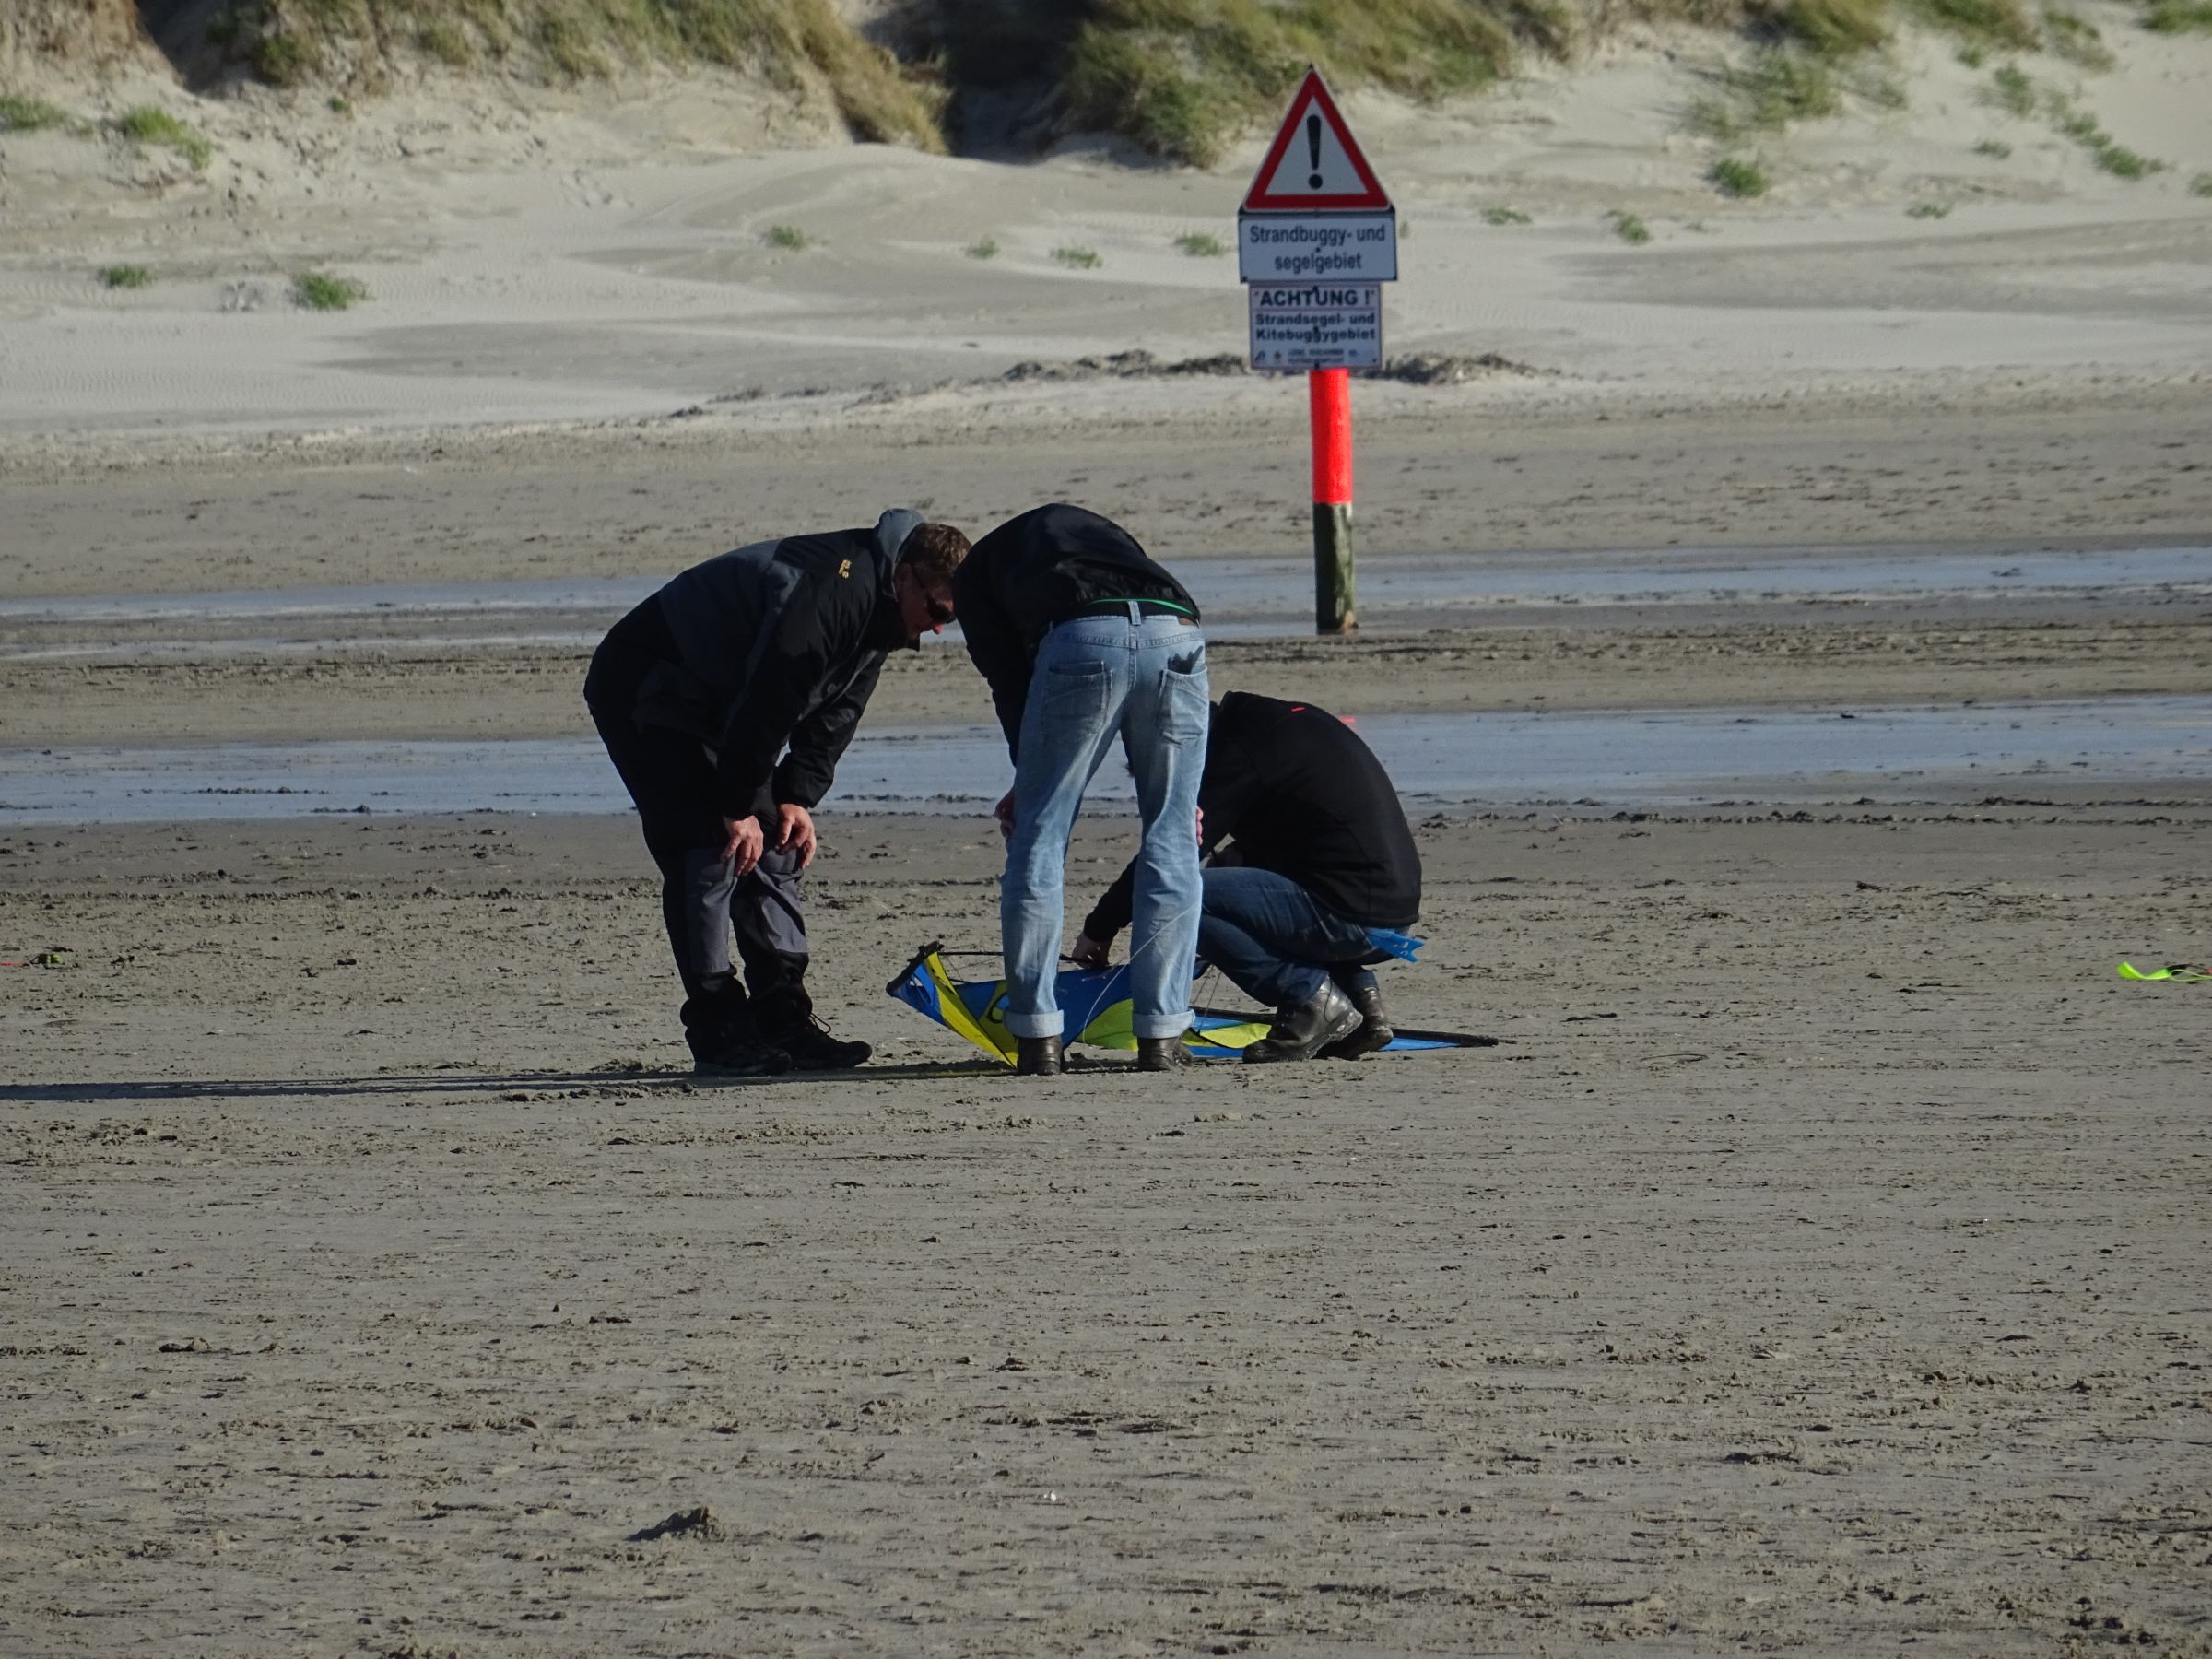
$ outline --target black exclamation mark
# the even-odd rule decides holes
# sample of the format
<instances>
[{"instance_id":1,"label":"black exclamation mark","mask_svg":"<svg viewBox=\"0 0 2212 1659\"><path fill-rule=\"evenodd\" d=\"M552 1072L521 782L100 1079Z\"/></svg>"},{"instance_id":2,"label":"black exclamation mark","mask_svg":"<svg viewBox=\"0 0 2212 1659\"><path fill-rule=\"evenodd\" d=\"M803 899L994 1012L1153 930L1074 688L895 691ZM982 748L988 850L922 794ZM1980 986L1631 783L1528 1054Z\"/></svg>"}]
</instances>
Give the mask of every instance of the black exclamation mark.
<instances>
[{"instance_id":1,"label":"black exclamation mark","mask_svg":"<svg viewBox=\"0 0 2212 1659\"><path fill-rule=\"evenodd\" d=\"M1323 187L1324 178L1319 170L1322 126L1322 118L1317 113L1307 116L1306 130L1312 171L1309 177L1309 188L1317 191Z\"/></svg>"}]
</instances>

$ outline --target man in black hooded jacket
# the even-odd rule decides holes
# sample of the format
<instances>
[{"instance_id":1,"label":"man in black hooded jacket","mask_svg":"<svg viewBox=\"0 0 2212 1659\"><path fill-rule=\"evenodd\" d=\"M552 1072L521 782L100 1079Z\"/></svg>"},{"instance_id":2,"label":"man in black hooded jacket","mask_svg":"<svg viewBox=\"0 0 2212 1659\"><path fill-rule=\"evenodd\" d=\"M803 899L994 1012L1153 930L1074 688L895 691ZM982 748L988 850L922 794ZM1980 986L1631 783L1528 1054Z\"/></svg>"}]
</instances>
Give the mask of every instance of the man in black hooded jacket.
<instances>
[{"instance_id":1,"label":"man in black hooded jacket","mask_svg":"<svg viewBox=\"0 0 2212 1659\"><path fill-rule=\"evenodd\" d=\"M809 959L798 881L817 850L811 810L827 792L890 650L911 647L954 618L951 580L969 547L961 532L898 508L873 526L759 542L717 557L679 575L617 623L597 650L585 686L585 702L638 810L648 847L662 873L664 921L686 995L680 1016L699 1070L736 1075L853 1066L868 1058L866 1043L835 1040L816 1017L803 981ZM732 930L751 997L731 964Z\"/></svg>"},{"instance_id":2,"label":"man in black hooded jacket","mask_svg":"<svg viewBox=\"0 0 2212 1659\"><path fill-rule=\"evenodd\" d=\"M1324 1053L1350 1059L1387 1045L1394 1036L1371 967L1387 957L1370 930L1396 934L1416 924L1421 901L1421 861L1390 777L1367 745L1341 721L1314 705L1232 692L1213 708L1199 796L1203 850L1215 859L1206 870L1197 955L1277 1012L1268 1035L1244 1051L1247 1063L1303 1060ZM1112 940L1129 921L1131 876L1125 872L1094 907L1071 954L1085 966L1104 967Z\"/></svg>"}]
</instances>

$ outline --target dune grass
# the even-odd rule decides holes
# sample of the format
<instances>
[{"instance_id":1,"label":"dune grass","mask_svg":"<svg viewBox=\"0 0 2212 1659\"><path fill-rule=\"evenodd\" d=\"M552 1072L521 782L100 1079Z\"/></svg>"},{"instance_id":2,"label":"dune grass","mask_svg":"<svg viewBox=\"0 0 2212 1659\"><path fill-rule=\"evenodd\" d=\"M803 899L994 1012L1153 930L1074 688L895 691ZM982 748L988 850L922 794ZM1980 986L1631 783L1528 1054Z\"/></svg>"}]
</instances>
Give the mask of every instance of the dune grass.
<instances>
[{"instance_id":1,"label":"dune grass","mask_svg":"<svg viewBox=\"0 0 2212 1659\"><path fill-rule=\"evenodd\" d=\"M2041 43L2041 33L2018 0L1910 0L1911 10L1923 21L1975 43L2018 51L2037 50Z\"/></svg>"},{"instance_id":2,"label":"dune grass","mask_svg":"<svg viewBox=\"0 0 2212 1659\"><path fill-rule=\"evenodd\" d=\"M2016 64L2006 64L1999 66L1993 74L1990 86L1990 98L1998 107L2016 116L2025 118L2034 114L2037 100L2033 80Z\"/></svg>"},{"instance_id":3,"label":"dune grass","mask_svg":"<svg viewBox=\"0 0 2212 1659\"><path fill-rule=\"evenodd\" d=\"M184 122L154 106L138 106L125 112L114 123L117 131L139 145L171 148L182 156L194 171L205 171L213 155L214 147L210 141Z\"/></svg>"},{"instance_id":4,"label":"dune grass","mask_svg":"<svg viewBox=\"0 0 2212 1659\"><path fill-rule=\"evenodd\" d=\"M1826 57L1844 57L1886 44L1892 34L1888 6L1882 0L1791 0L1774 14L1774 25L1787 38L1813 53Z\"/></svg>"},{"instance_id":5,"label":"dune grass","mask_svg":"<svg viewBox=\"0 0 2212 1659\"><path fill-rule=\"evenodd\" d=\"M1623 210L1613 210L1606 217L1615 233L1620 240L1632 245L1642 245L1652 241L1652 234L1646 223L1638 215Z\"/></svg>"},{"instance_id":6,"label":"dune grass","mask_svg":"<svg viewBox=\"0 0 2212 1659\"><path fill-rule=\"evenodd\" d=\"M2190 193L2194 195L2199 197L2212 198L2212 172L2204 172L2194 175L2190 183Z\"/></svg>"},{"instance_id":7,"label":"dune grass","mask_svg":"<svg viewBox=\"0 0 2212 1659\"><path fill-rule=\"evenodd\" d=\"M1485 87L1501 75L1512 61L1515 31L1503 10L1459 0L1361 0L1358 5L1300 0L1093 0L1065 43L1061 84L1067 112L1077 126L1120 134L1162 159L1211 165L1241 132L1277 114L1309 62L1320 64L1342 85L1374 84L1421 100ZM1519 13L1566 41L1566 13L1556 5L1535 0Z\"/></svg>"},{"instance_id":8,"label":"dune grass","mask_svg":"<svg viewBox=\"0 0 2212 1659\"><path fill-rule=\"evenodd\" d=\"M1095 250L1080 245L1069 244L1054 248L1049 256L1056 263L1072 269L1096 269L1103 264L1101 257Z\"/></svg>"},{"instance_id":9,"label":"dune grass","mask_svg":"<svg viewBox=\"0 0 2212 1659\"><path fill-rule=\"evenodd\" d=\"M2157 0L2144 11L2142 20L2144 27L2155 32L2170 34L2191 33L2212 33L2212 0Z\"/></svg>"},{"instance_id":10,"label":"dune grass","mask_svg":"<svg viewBox=\"0 0 2212 1659\"><path fill-rule=\"evenodd\" d=\"M1747 64L1729 66L1719 74L1717 93L1693 100L1686 115L1691 131L1727 143L1754 133L1778 130L1794 121L1834 114L1842 105L1835 75L1827 61L1799 51L1773 48L1761 51Z\"/></svg>"},{"instance_id":11,"label":"dune grass","mask_svg":"<svg viewBox=\"0 0 2212 1659\"><path fill-rule=\"evenodd\" d=\"M1188 257L1200 258L1218 257L1230 252L1229 246L1215 236L1200 232L1191 232L1177 237L1173 244Z\"/></svg>"},{"instance_id":12,"label":"dune grass","mask_svg":"<svg viewBox=\"0 0 2212 1659\"><path fill-rule=\"evenodd\" d=\"M10 131L28 132L65 125L68 118L59 108L44 100L24 94L0 93L0 132Z\"/></svg>"},{"instance_id":13,"label":"dune grass","mask_svg":"<svg viewBox=\"0 0 2212 1659\"><path fill-rule=\"evenodd\" d=\"M2007 159L2014 152L2011 145L1996 139L1984 139L1976 143L1973 148L1975 154L1997 159Z\"/></svg>"},{"instance_id":14,"label":"dune grass","mask_svg":"<svg viewBox=\"0 0 2212 1659\"><path fill-rule=\"evenodd\" d=\"M792 93L820 88L857 138L942 151L944 92L928 73L911 73L842 19L833 0L230 0L210 23L207 38L271 84L288 88L377 66L378 58L407 50L455 68L493 63L512 73L581 81L610 76L627 64L692 62L758 73Z\"/></svg>"},{"instance_id":15,"label":"dune grass","mask_svg":"<svg viewBox=\"0 0 2212 1659\"><path fill-rule=\"evenodd\" d=\"M1770 182L1766 173L1756 162L1735 157L1724 157L1714 161L1707 171L1707 179L1724 195L1740 198L1757 197L1767 193Z\"/></svg>"},{"instance_id":16,"label":"dune grass","mask_svg":"<svg viewBox=\"0 0 2212 1659\"><path fill-rule=\"evenodd\" d=\"M2086 150L2100 168L2124 180L2136 181L2166 170L2166 163L2144 156L2118 143L2089 112L2081 109L2064 94L2053 90L2046 95L2045 106L2053 128Z\"/></svg>"},{"instance_id":17,"label":"dune grass","mask_svg":"<svg viewBox=\"0 0 2212 1659\"><path fill-rule=\"evenodd\" d=\"M1339 91L1371 86L1424 102L1488 87L1529 54L1566 61L1625 25L1668 21L1730 32L1757 50L1690 111L1690 125L1723 143L1837 112L1846 93L1885 108L1902 107L1902 86L1873 59L1910 23L1949 32L1966 61L2048 48L2088 66L2108 62L2109 51L2081 0L1640 0L1626 7L1597 0L951 0L892 6L888 15L904 63L864 34L843 0L218 0L206 37L232 61L276 86L358 92L390 83L389 70L427 64L527 80L588 80L649 63L707 64L756 74L795 95L826 97L856 138L941 150L967 111L963 94L1001 88L1042 99L1055 130L1112 134L1171 163L1214 165L1237 140L1274 121L1308 63L1320 65ZM2212 29L2212 0L2142 0L2146 26L2175 31ZM29 124L0 110L0 129Z\"/></svg>"},{"instance_id":18,"label":"dune grass","mask_svg":"<svg viewBox=\"0 0 2212 1659\"><path fill-rule=\"evenodd\" d=\"M108 266L99 272L99 278L104 286L112 289L137 289L152 286L156 280L155 274L148 268L141 265L123 264Z\"/></svg>"},{"instance_id":19,"label":"dune grass","mask_svg":"<svg viewBox=\"0 0 2212 1659\"><path fill-rule=\"evenodd\" d=\"M1951 210L1951 205L1945 202L1924 201L1912 204L1906 210L1907 217L1918 219L1940 219L1947 217Z\"/></svg>"},{"instance_id":20,"label":"dune grass","mask_svg":"<svg viewBox=\"0 0 2212 1659\"><path fill-rule=\"evenodd\" d=\"M994 237L985 236L967 247L964 251L968 257L979 260L987 260L996 257L1001 251L1001 244Z\"/></svg>"},{"instance_id":21,"label":"dune grass","mask_svg":"<svg viewBox=\"0 0 2212 1659\"><path fill-rule=\"evenodd\" d=\"M2084 68L2098 71L2108 71L2116 65L2116 58L2103 41L2101 31L2077 12L2058 6L2048 6L2042 15L2045 45L2054 53Z\"/></svg>"},{"instance_id":22,"label":"dune grass","mask_svg":"<svg viewBox=\"0 0 2212 1659\"><path fill-rule=\"evenodd\" d=\"M1494 206L1484 210L1483 217L1486 222L1493 226L1526 225L1533 222L1530 214L1511 206Z\"/></svg>"},{"instance_id":23,"label":"dune grass","mask_svg":"<svg viewBox=\"0 0 2212 1659\"><path fill-rule=\"evenodd\" d=\"M356 279L317 271L306 271L295 276L292 292L295 301L304 308L320 311L344 311L371 298L366 285Z\"/></svg>"},{"instance_id":24,"label":"dune grass","mask_svg":"<svg viewBox=\"0 0 2212 1659\"><path fill-rule=\"evenodd\" d=\"M784 224L771 226L764 233L763 240L770 246L782 251L801 252L816 245L816 239L801 228Z\"/></svg>"}]
</instances>

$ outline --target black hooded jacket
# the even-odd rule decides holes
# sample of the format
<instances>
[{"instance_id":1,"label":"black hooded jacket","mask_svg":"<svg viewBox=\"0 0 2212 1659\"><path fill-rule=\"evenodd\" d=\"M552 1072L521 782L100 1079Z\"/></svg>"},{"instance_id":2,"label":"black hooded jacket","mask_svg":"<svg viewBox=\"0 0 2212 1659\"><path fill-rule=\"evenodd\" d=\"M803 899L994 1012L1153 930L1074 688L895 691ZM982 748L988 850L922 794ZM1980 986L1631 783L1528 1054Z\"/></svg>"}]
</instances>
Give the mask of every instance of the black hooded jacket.
<instances>
[{"instance_id":1,"label":"black hooded jacket","mask_svg":"<svg viewBox=\"0 0 2212 1659\"><path fill-rule=\"evenodd\" d=\"M876 526L788 537L738 548L688 570L665 585L652 601L665 622L674 655L644 677L633 716L640 724L671 727L700 738L715 755L717 807L726 817L738 818L785 802L812 809L828 791L889 651L908 645L892 584L898 552L922 517L907 509L885 512Z\"/></svg>"},{"instance_id":2,"label":"black hooded jacket","mask_svg":"<svg viewBox=\"0 0 2212 1659\"><path fill-rule=\"evenodd\" d=\"M1206 853L1231 836L1243 863L1289 877L1328 910L1357 924L1403 930L1418 921L1421 896L1420 858L1391 780L1374 754L1351 729L1322 708L1243 693L1230 693L1214 709L1199 795ZM1134 866L1106 892L1083 926L1093 939L1109 940L1131 921Z\"/></svg>"},{"instance_id":3,"label":"black hooded jacket","mask_svg":"<svg viewBox=\"0 0 2212 1659\"><path fill-rule=\"evenodd\" d=\"M999 526L974 545L953 579L953 595L967 650L990 688L1010 752L1018 763L1019 732L1039 644L1047 629L1102 600L1149 599L1171 603L1196 619L1198 608L1181 582L1148 557L1129 532L1097 513L1063 502L1032 509Z\"/></svg>"}]
</instances>

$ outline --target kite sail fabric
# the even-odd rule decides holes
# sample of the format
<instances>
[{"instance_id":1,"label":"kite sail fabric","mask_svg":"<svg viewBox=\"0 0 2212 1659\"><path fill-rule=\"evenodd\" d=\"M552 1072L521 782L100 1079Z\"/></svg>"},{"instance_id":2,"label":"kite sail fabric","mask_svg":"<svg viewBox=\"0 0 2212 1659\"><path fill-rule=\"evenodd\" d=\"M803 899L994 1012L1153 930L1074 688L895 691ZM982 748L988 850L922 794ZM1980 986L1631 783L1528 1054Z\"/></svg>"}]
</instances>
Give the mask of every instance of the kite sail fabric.
<instances>
[{"instance_id":1,"label":"kite sail fabric","mask_svg":"<svg viewBox=\"0 0 2212 1659\"><path fill-rule=\"evenodd\" d=\"M2144 982L2161 981L2184 982L2212 982L2212 968L2197 964L2171 964L2148 971L2138 971L2124 960L2118 967L2119 976L2124 980Z\"/></svg>"},{"instance_id":2,"label":"kite sail fabric","mask_svg":"<svg viewBox=\"0 0 2212 1659\"><path fill-rule=\"evenodd\" d=\"M961 1036L993 1058L1011 1066L1017 1056L1017 1040L1005 1025L1006 981L957 981L945 961L940 942L923 947L887 987L888 994ZM1065 969L1056 975L1056 998L1068 1041L1131 1052L1136 1048L1126 964L1110 970ZM1194 1025L1183 1041L1201 1058L1234 1058L1268 1031L1273 1018L1264 1012L1195 1008ZM1491 1045L1498 1040L1460 1034L1401 1030L1387 1050L1401 1051Z\"/></svg>"}]
</instances>

